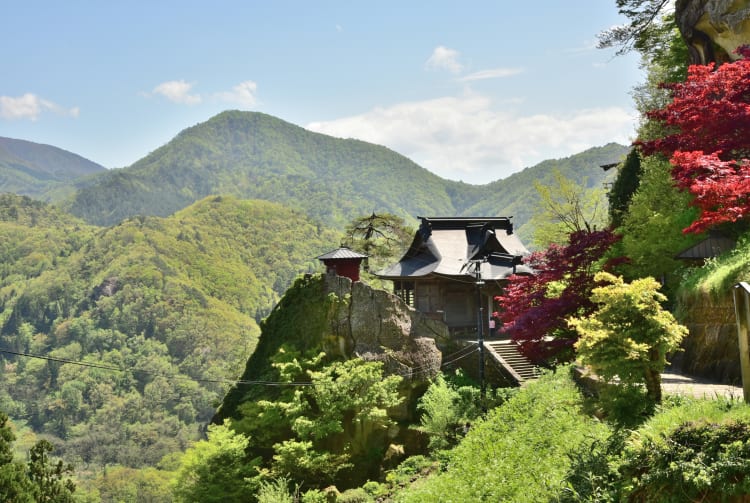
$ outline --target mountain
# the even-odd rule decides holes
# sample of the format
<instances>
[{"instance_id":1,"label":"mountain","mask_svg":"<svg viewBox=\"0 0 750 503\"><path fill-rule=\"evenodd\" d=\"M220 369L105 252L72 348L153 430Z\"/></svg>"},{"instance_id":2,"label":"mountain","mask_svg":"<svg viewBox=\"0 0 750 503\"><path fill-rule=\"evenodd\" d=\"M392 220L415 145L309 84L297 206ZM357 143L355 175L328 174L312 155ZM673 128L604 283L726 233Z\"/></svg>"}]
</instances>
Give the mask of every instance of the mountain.
<instances>
[{"instance_id":1,"label":"mountain","mask_svg":"<svg viewBox=\"0 0 750 503\"><path fill-rule=\"evenodd\" d=\"M491 216L514 214L520 227L527 220L536 199L531 179L545 176L554 166L563 166L566 175L580 182L586 176L593 187L606 176L598 165L618 161L627 149L614 143L562 161L550 161L524 174L480 186L442 179L403 156L384 147L357 140L335 138L307 130L266 114L251 112L228 111L181 132L171 141L131 166L76 181L77 192L72 199L62 204L73 214L93 224L110 225L137 214L166 216L208 195L224 194L246 199L263 199L283 203L327 225L340 228L355 218L375 212L394 213L414 224L416 217L427 215L454 216L476 214Z\"/></svg>"},{"instance_id":2,"label":"mountain","mask_svg":"<svg viewBox=\"0 0 750 503\"><path fill-rule=\"evenodd\" d=\"M299 213L274 203L212 195L168 217L135 217L108 228L93 227L46 204L26 197L0 194L0 350L0 409L51 439L68 458L97 465L117 463L132 467L156 463L164 454L185 448L210 418L216 405L254 350L259 334L258 322L267 315L296 275L320 269L315 257L335 246L338 236ZM37 359L17 353L46 356L54 360Z\"/></svg>"},{"instance_id":3,"label":"mountain","mask_svg":"<svg viewBox=\"0 0 750 503\"><path fill-rule=\"evenodd\" d=\"M35 143L23 140L0 137L0 192L8 192L31 196L37 198L43 198L52 190L65 185L77 178L105 171L104 167L78 155L53 146Z\"/></svg>"},{"instance_id":4,"label":"mountain","mask_svg":"<svg viewBox=\"0 0 750 503\"><path fill-rule=\"evenodd\" d=\"M446 214L456 211L445 189L445 181L402 156L384 147L360 141L339 139L312 132L262 113L229 111L181 132L176 138L128 168L110 171L82 184L70 206L72 213L98 225L110 225L133 214L167 215L207 195L225 194L243 198L259 198L284 203L324 223L341 226L357 216L385 211L411 218L417 213Z\"/></svg>"},{"instance_id":5,"label":"mountain","mask_svg":"<svg viewBox=\"0 0 750 503\"><path fill-rule=\"evenodd\" d=\"M629 148L615 143L611 143L601 147L595 147L569 157L544 161L534 166L513 174L505 179L493 182L483 187L489 196L481 199L466 210L467 214L480 215L512 216L516 231L523 242L529 244L533 235L534 229L529 223L540 200L534 185L535 182L548 186L554 185L554 172L558 171L565 177L574 181L579 185L590 189L601 188L606 184L614 181L616 170L612 169L605 171L600 167L620 161L627 155ZM606 208L607 202L603 200L602 205Z\"/></svg>"}]
</instances>

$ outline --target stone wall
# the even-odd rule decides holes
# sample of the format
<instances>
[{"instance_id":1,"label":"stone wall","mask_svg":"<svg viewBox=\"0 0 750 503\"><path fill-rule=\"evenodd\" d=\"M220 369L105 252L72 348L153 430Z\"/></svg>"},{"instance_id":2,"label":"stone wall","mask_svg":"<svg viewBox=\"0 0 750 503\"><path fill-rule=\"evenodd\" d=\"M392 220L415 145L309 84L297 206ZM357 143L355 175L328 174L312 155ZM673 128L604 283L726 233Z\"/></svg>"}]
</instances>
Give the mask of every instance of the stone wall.
<instances>
[{"instance_id":1,"label":"stone wall","mask_svg":"<svg viewBox=\"0 0 750 503\"><path fill-rule=\"evenodd\" d=\"M707 294L698 298L685 302L681 310L685 314L681 322L688 327L690 333L680 346L685 350L671 358L675 366L689 375L711 379L727 384L741 385L738 340L734 306L731 296L717 301Z\"/></svg>"}]
</instances>

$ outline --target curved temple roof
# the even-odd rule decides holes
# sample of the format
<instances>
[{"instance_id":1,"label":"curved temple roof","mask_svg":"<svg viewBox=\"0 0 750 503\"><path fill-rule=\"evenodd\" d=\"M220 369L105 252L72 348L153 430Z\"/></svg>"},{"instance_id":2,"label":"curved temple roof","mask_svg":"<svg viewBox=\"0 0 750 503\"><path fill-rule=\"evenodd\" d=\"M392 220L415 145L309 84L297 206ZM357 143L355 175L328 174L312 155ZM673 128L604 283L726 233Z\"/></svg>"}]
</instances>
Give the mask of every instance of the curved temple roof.
<instances>
[{"instance_id":1,"label":"curved temple roof","mask_svg":"<svg viewBox=\"0 0 750 503\"><path fill-rule=\"evenodd\" d=\"M474 263L481 260L480 269L483 280L502 280L513 274L531 274L532 270L522 264L522 260L529 252L514 233L510 218L506 217L483 218L479 217L461 217L433 218L421 217L422 222L409 249L397 263L376 274L385 279L397 279L422 277L433 274L443 276L474 276L476 271Z\"/></svg>"}]
</instances>

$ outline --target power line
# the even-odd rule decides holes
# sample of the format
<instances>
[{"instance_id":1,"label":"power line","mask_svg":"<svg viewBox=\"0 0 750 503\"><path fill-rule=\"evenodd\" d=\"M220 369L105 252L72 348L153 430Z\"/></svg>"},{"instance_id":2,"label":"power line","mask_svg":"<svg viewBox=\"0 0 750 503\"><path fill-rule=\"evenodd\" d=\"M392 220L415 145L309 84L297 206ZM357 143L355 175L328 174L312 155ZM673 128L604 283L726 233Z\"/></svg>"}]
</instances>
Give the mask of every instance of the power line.
<instances>
[{"instance_id":1,"label":"power line","mask_svg":"<svg viewBox=\"0 0 750 503\"><path fill-rule=\"evenodd\" d=\"M0 353L11 354L24 357L33 358L61 363L121 372L126 373L140 372L174 380L182 380L207 383L232 384L240 384L274 386L309 386L314 384L309 382L285 382L253 380L210 379L173 375L136 368L126 368L102 364L98 363L67 359L8 350L0 348Z\"/></svg>"},{"instance_id":2,"label":"power line","mask_svg":"<svg viewBox=\"0 0 750 503\"><path fill-rule=\"evenodd\" d=\"M132 373L139 372L160 377L164 377L170 380L178 380L217 384L244 385L259 385L276 387L287 386L312 386L316 383L308 382L291 382L256 380L243 380L197 378L176 375L135 368L127 368L95 362L89 362L16 351L0 348L1 353L53 362L125 373ZM466 358L478 351L476 347L469 346L459 350L444 358L444 359L456 357L455 359L441 362L440 369ZM406 372L391 374L401 377L408 377L432 369L433 365L422 365L424 366L411 367ZM457 357L468 348L469 352Z\"/></svg>"}]
</instances>

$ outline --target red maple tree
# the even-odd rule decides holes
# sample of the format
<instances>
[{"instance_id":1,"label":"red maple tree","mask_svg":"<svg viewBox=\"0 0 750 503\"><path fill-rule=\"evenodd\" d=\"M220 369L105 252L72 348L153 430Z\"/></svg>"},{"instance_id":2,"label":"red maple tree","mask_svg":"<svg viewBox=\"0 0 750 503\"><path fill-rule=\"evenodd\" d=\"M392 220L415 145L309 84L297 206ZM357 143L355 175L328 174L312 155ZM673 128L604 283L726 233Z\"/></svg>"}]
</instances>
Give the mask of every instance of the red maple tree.
<instances>
[{"instance_id":1,"label":"red maple tree","mask_svg":"<svg viewBox=\"0 0 750 503\"><path fill-rule=\"evenodd\" d=\"M648 116L664 123L673 132L660 139L638 143L646 154L660 152L671 157L672 176L678 186L690 192L694 197L693 203L701 210L697 220L683 232L702 232L720 223L731 222L750 216L750 107L750 47L746 46L738 50L743 59L714 68L714 64L690 66L686 82L664 85L672 91L673 100L665 108L650 112Z\"/></svg>"},{"instance_id":2,"label":"red maple tree","mask_svg":"<svg viewBox=\"0 0 750 503\"><path fill-rule=\"evenodd\" d=\"M518 344L521 352L535 363L551 359L566 360L572 356L572 348L578 337L576 331L568 327L566 319L572 315L583 316L593 311L594 306L589 299L594 284L593 277L604 254L619 237L610 231L583 231L573 232L569 237L569 245L563 246L554 244L544 251L534 253L524 262L536 271L536 275L526 276L514 275L509 278L509 282L502 295L495 298L500 309L492 315L503 322L501 331Z\"/></svg>"}]
</instances>

